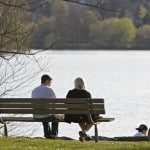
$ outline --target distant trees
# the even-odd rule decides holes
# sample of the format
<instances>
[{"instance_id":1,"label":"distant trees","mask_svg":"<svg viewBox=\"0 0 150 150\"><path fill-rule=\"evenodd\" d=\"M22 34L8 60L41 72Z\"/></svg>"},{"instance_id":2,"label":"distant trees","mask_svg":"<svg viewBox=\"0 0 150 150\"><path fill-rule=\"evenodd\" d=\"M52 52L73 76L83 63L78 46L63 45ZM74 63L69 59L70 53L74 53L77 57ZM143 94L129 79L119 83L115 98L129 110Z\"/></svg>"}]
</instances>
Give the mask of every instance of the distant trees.
<instances>
[{"instance_id":1,"label":"distant trees","mask_svg":"<svg viewBox=\"0 0 150 150\"><path fill-rule=\"evenodd\" d=\"M141 27L137 30L137 35L135 45L136 48L141 48L142 49L146 48L149 49L150 47L150 25L145 25Z\"/></svg>"},{"instance_id":2,"label":"distant trees","mask_svg":"<svg viewBox=\"0 0 150 150\"><path fill-rule=\"evenodd\" d=\"M41 49L45 47L44 43L45 43L46 38L52 31L51 27L52 25L48 18L42 18L38 23L38 25L35 29L32 34L31 45L32 48L37 49Z\"/></svg>"},{"instance_id":3,"label":"distant trees","mask_svg":"<svg viewBox=\"0 0 150 150\"><path fill-rule=\"evenodd\" d=\"M46 15L44 19L40 19L35 23L39 25L33 34L31 42L31 48L42 48L49 47L48 44L57 39L59 39L59 43L54 47L60 49L71 48L75 49L94 48L98 49L99 48L119 49L134 48L138 46L136 34L139 28L143 26L145 21L146 23L149 17L148 6L146 5L146 1L142 1L141 6L139 1L134 7L135 2L130 3L133 9L136 9L136 14L133 14L129 6L128 10L124 9L130 5L125 5L124 0L117 0L113 1L105 0L107 1L95 0L91 1L89 0L85 1L73 0L63 0L59 1L55 0L47 0L46 3L49 3L50 11L50 16ZM134 15L138 18L134 21ZM92 7L86 7L90 5ZM46 9L48 13L48 8L46 8ZM125 11L121 11L122 8Z\"/></svg>"},{"instance_id":4,"label":"distant trees","mask_svg":"<svg viewBox=\"0 0 150 150\"><path fill-rule=\"evenodd\" d=\"M93 38L93 43L100 47L105 48L124 48L129 48L131 47L136 35L136 30L133 23L130 19L126 18L119 19L117 18L110 18L112 19L107 19L103 21L98 21L97 23L93 24L92 23L90 27L90 31L89 35L92 40Z\"/></svg>"}]
</instances>

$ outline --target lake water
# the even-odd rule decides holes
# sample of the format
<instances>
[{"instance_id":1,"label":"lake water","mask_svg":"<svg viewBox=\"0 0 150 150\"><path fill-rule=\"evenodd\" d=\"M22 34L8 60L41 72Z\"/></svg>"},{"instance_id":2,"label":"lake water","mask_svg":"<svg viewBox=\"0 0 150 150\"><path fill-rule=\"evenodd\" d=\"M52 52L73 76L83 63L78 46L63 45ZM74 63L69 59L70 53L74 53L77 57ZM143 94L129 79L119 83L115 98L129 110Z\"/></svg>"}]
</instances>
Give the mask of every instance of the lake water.
<instances>
[{"instance_id":1,"label":"lake water","mask_svg":"<svg viewBox=\"0 0 150 150\"><path fill-rule=\"evenodd\" d=\"M40 78L42 73L48 73L52 76L53 80L52 87L56 93L57 97L65 97L68 91L74 87L73 82L76 77L81 77L85 79L86 85L86 89L91 92L93 98L104 98L105 100L106 115L102 115L105 117L114 117L115 121L107 123L101 123L98 127L99 131L99 135L104 136L112 137L117 136L132 136L136 132L135 128L139 126L139 124L143 123L150 127L150 121L149 117L150 111L149 106L150 108L150 52L146 51L99 51L73 51L75 52L67 51L58 51L54 52L47 52L39 54L43 60L51 60L47 67L46 72L43 72L35 77L33 84L28 83L27 89L19 91L20 97L30 97L31 90L36 86L40 85ZM11 123L11 135L39 137L43 137L43 132L42 127L40 123L18 123L17 128L15 123ZM60 123L59 130L59 136L67 136L78 140L78 132L80 129L78 125L74 124ZM89 132L90 136L94 134L94 127Z\"/></svg>"}]
</instances>

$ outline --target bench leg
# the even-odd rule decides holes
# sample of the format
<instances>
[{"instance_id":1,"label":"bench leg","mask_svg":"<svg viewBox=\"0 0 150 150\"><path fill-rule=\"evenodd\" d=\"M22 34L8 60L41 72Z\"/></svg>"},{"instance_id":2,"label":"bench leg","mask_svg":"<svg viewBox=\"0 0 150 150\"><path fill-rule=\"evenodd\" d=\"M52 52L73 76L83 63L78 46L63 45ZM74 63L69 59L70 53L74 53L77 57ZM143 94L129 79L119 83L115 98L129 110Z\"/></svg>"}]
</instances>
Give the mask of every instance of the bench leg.
<instances>
[{"instance_id":1,"label":"bench leg","mask_svg":"<svg viewBox=\"0 0 150 150\"><path fill-rule=\"evenodd\" d=\"M95 124L95 142L98 142L99 138L98 135L98 131L97 124Z\"/></svg>"},{"instance_id":2,"label":"bench leg","mask_svg":"<svg viewBox=\"0 0 150 150\"><path fill-rule=\"evenodd\" d=\"M8 136L7 123L8 122L4 122L2 118L0 116L0 124L1 122L4 126L4 136L7 137Z\"/></svg>"},{"instance_id":3,"label":"bench leg","mask_svg":"<svg viewBox=\"0 0 150 150\"><path fill-rule=\"evenodd\" d=\"M8 124L4 123L4 136L7 137L8 137L8 134L7 125Z\"/></svg>"}]
</instances>

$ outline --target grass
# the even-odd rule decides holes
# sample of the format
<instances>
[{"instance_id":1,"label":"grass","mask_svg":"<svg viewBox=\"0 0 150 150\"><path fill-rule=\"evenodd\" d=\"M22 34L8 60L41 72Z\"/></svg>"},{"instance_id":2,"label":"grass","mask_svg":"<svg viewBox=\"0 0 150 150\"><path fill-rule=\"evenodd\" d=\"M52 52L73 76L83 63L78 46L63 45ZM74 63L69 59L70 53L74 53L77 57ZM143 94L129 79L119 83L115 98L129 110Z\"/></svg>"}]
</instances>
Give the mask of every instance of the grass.
<instances>
[{"instance_id":1,"label":"grass","mask_svg":"<svg viewBox=\"0 0 150 150\"><path fill-rule=\"evenodd\" d=\"M84 143L77 141L59 140L54 140L29 138L2 138L4 137L0 138L0 150L150 150L150 142L97 142L99 143L91 142L82 142Z\"/></svg>"}]
</instances>

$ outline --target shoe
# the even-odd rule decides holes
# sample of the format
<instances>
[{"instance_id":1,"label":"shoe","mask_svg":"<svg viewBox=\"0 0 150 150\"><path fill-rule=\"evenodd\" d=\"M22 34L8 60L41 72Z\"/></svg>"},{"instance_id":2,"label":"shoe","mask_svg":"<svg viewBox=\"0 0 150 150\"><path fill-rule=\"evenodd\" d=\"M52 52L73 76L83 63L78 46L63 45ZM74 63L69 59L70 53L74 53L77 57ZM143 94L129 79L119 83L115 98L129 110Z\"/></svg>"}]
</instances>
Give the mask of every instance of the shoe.
<instances>
[{"instance_id":1,"label":"shoe","mask_svg":"<svg viewBox=\"0 0 150 150\"><path fill-rule=\"evenodd\" d=\"M79 137L80 135L79 139L81 142L85 141L89 141L93 140L93 138L82 131L79 131Z\"/></svg>"},{"instance_id":2,"label":"shoe","mask_svg":"<svg viewBox=\"0 0 150 150\"><path fill-rule=\"evenodd\" d=\"M79 138L80 142L84 142L85 141L85 137L80 136Z\"/></svg>"},{"instance_id":3,"label":"shoe","mask_svg":"<svg viewBox=\"0 0 150 150\"><path fill-rule=\"evenodd\" d=\"M47 137L45 138L47 139L56 139L57 136L55 135L51 135Z\"/></svg>"},{"instance_id":4,"label":"shoe","mask_svg":"<svg viewBox=\"0 0 150 150\"><path fill-rule=\"evenodd\" d=\"M85 141L90 141L94 139L90 136L88 134L85 138Z\"/></svg>"},{"instance_id":5,"label":"shoe","mask_svg":"<svg viewBox=\"0 0 150 150\"><path fill-rule=\"evenodd\" d=\"M81 131L79 131L79 136L82 137L86 137L87 135L85 132Z\"/></svg>"},{"instance_id":6,"label":"shoe","mask_svg":"<svg viewBox=\"0 0 150 150\"><path fill-rule=\"evenodd\" d=\"M84 131L79 131L79 140L82 142L86 141L85 140L86 135L87 137L86 133L82 132Z\"/></svg>"}]
</instances>

